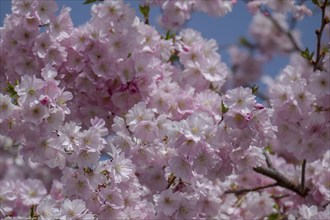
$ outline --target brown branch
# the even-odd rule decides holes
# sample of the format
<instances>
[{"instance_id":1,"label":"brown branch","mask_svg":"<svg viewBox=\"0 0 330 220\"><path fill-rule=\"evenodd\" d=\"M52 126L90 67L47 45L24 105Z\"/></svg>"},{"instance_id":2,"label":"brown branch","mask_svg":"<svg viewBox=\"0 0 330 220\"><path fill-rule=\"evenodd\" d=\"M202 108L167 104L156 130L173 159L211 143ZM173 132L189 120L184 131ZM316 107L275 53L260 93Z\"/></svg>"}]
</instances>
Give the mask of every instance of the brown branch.
<instances>
[{"instance_id":1,"label":"brown branch","mask_svg":"<svg viewBox=\"0 0 330 220\"><path fill-rule=\"evenodd\" d=\"M307 194L309 190L305 186L305 176L306 164L306 160L304 159L302 163L301 180L300 184L298 185L293 183L282 174L277 171L273 165L267 153L268 152L264 152L265 157L268 168L261 167L257 167L253 168L255 172L266 176L276 181L276 185L285 188L294 192L303 197L305 197Z\"/></svg>"},{"instance_id":2,"label":"brown branch","mask_svg":"<svg viewBox=\"0 0 330 220\"><path fill-rule=\"evenodd\" d=\"M288 197L291 195L285 194L283 195L276 196L274 195L270 197L274 199L277 200Z\"/></svg>"},{"instance_id":3,"label":"brown branch","mask_svg":"<svg viewBox=\"0 0 330 220\"><path fill-rule=\"evenodd\" d=\"M229 194L232 193L238 195L243 194L248 192L261 190L267 188L269 188L277 186L277 183L273 183L268 185L262 186L261 186L249 189L233 190L231 190L225 191L225 194Z\"/></svg>"},{"instance_id":4,"label":"brown branch","mask_svg":"<svg viewBox=\"0 0 330 220\"><path fill-rule=\"evenodd\" d=\"M321 206L324 208L326 208L330 203L330 201L328 202Z\"/></svg>"},{"instance_id":5,"label":"brown branch","mask_svg":"<svg viewBox=\"0 0 330 220\"><path fill-rule=\"evenodd\" d=\"M264 154L266 158L267 168L263 167L254 167L253 170L258 173L268 177L276 181L276 182L268 185L257 187L251 189L229 190L225 192L226 194L231 193L238 195L248 192L253 191L255 191L267 188L279 186L294 192L299 195L303 197L304 197L308 194L309 190L309 189L305 187L305 176L306 164L306 160L303 160L302 165L301 180L300 184L296 184L291 181L282 174L275 169L269 157L265 151Z\"/></svg>"},{"instance_id":6,"label":"brown branch","mask_svg":"<svg viewBox=\"0 0 330 220\"><path fill-rule=\"evenodd\" d=\"M267 166L272 169L274 169L274 167L266 151L263 153L266 159Z\"/></svg>"},{"instance_id":7,"label":"brown branch","mask_svg":"<svg viewBox=\"0 0 330 220\"><path fill-rule=\"evenodd\" d=\"M325 14L325 10L327 6L328 2L328 0L325 0L324 3L319 6L320 7L322 11L321 20L321 24L320 29L316 30L315 32L317 36L317 46L316 59L313 63L314 67L314 71L319 70L323 71L322 70L322 66L321 68L320 63L321 62L324 56L324 55L321 51L321 46L322 34L326 24L329 23L329 19L326 19Z\"/></svg>"},{"instance_id":8,"label":"brown branch","mask_svg":"<svg viewBox=\"0 0 330 220\"><path fill-rule=\"evenodd\" d=\"M300 188L300 189L302 193L305 189L305 172L306 164L306 160L304 159L302 163L301 179Z\"/></svg>"},{"instance_id":9,"label":"brown branch","mask_svg":"<svg viewBox=\"0 0 330 220\"><path fill-rule=\"evenodd\" d=\"M285 188L294 192L303 197L305 197L307 194L308 190L304 189L305 190L301 190L301 186L293 183L280 173L277 171L273 169L261 167L257 167L253 168L253 170L258 173L268 177L276 181L276 185Z\"/></svg>"}]
</instances>

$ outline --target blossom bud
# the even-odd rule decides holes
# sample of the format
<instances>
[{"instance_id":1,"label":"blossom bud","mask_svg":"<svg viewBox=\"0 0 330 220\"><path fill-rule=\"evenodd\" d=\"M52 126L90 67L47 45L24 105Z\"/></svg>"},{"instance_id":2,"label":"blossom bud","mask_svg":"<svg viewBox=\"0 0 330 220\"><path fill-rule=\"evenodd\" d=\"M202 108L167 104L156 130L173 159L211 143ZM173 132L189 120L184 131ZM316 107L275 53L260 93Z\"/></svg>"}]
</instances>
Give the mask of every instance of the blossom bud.
<instances>
[{"instance_id":1,"label":"blossom bud","mask_svg":"<svg viewBox=\"0 0 330 220\"><path fill-rule=\"evenodd\" d=\"M259 110L264 109L264 106L262 104L258 103L254 106L254 107Z\"/></svg>"},{"instance_id":2,"label":"blossom bud","mask_svg":"<svg viewBox=\"0 0 330 220\"><path fill-rule=\"evenodd\" d=\"M40 101L41 104L43 105L47 105L48 104L50 100L49 101L48 97L43 97Z\"/></svg>"}]
</instances>

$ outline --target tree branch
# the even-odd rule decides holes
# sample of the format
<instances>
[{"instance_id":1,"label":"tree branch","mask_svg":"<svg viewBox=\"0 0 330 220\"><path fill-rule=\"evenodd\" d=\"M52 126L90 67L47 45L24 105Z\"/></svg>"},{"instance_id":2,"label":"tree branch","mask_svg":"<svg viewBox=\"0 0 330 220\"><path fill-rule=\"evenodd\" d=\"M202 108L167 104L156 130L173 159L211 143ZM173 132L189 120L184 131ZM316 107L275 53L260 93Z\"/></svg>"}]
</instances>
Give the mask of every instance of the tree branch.
<instances>
[{"instance_id":1,"label":"tree branch","mask_svg":"<svg viewBox=\"0 0 330 220\"><path fill-rule=\"evenodd\" d=\"M320 7L322 11L321 20L321 25L319 30L318 28L315 32L317 36L317 47L316 58L315 62L313 62L314 67L314 71L319 70L323 71L322 70L322 66L321 68L320 63L321 62L324 56L324 55L321 50L321 46L322 34L325 27L325 25L329 23L329 18L326 18L325 14L325 10L327 6L328 2L328 0L325 0L324 3L319 6Z\"/></svg>"},{"instance_id":2,"label":"tree branch","mask_svg":"<svg viewBox=\"0 0 330 220\"><path fill-rule=\"evenodd\" d=\"M301 179L300 188L301 191L303 192L305 189L305 172L306 164L306 160L304 159L302 163Z\"/></svg>"},{"instance_id":3,"label":"tree branch","mask_svg":"<svg viewBox=\"0 0 330 220\"><path fill-rule=\"evenodd\" d=\"M279 186L294 192L299 195L303 197L305 197L308 193L309 189L305 187L305 176L306 160L303 160L302 164L301 181L298 185L292 182L282 174L279 172L274 168L270 159L266 152L265 153L267 166L269 166L267 168L263 167L254 167L253 170L258 173L268 177L276 181L276 182L268 185L257 187L251 189L229 190L224 193L228 194L226 193L232 193L238 195L248 192L253 191L255 191L267 188Z\"/></svg>"},{"instance_id":4,"label":"tree branch","mask_svg":"<svg viewBox=\"0 0 330 220\"><path fill-rule=\"evenodd\" d=\"M273 166L269 157L266 152L264 154L266 158L266 162L268 166L268 168L261 167L257 167L253 168L254 171L258 173L268 177L276 181L276 185L285 188L294 192L303 197L304 197L308 194L309 189L305 187L305 176L306 164L306 160L304 159L302 163L301 180L299 185L293 183L282 174L277 171Z\"/></svg>"},{"instance_id":5,"label":"tree branch","mask_svg":"<svg viewBox=\"0 0 330 220\"><path fill-rule=\"evenodd\" d=\"M280 186L294 192L299 195L303 197L305 197L307 194L308 190L306 189L304 189L302 190L301 184L297 185L293 183L289 180L283 175L276 170L268 168L260 167L257 167L253 168L253 170L258 173L268 177L276 181L276 185L279 186Z\"/></svg>"},{"instance_id":6,"label":"tree branch","mask_svg":"<svg viewBox=\"0 0 330 220\"><path fill-rule=\"evenodd\" d=\"M267 166L272 169L274 169L274 167L269 157L269 156L266 151L263 153L266 159Z\"/></svg>"},{"instance_id":7,"label":"tree branch","mask_svg":"<svg viewBox=\"0 0 330 220\"><path fill-rule=\"evenodd\" d=\"M261 186L249 189L233 190L231 190L225 191L225 194L229 194L232 193L238 195L253 191L257 191L262 189L269 188L277 186L277 183L273 183L268 185L262 186Z\"/></svg>"},{"instance_id":8,"label":"tree branch","mask_svg":"<svg viewBox=\"0 0 330 220\"><path fill-rule=\"evenodd\" d=\"M274 199L277 200L288 197L291 195L285 194L283 195L276 196L274 195L270 197Z\"/></svg>"}]
</instances>

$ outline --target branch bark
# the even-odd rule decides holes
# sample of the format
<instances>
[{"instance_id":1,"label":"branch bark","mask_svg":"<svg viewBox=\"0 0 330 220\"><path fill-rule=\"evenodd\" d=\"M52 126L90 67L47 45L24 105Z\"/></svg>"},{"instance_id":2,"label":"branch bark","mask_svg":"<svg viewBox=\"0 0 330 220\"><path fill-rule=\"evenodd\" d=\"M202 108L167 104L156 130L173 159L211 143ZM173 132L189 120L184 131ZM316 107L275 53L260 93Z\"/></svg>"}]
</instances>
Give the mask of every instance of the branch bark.
<instances>
[{"instance_id":1,"label":"branch bark","mask_svg":"<svg viewBox=\"0 0 330 220\"><path fill-rule=\"evenodd\" d=\"M267 188L279 186L289 190L303 197L304 197L308 194L309 190L309 189L305 187L305 176L306 164L306 160L303 160L302 165L301 180L299 184L296 184L291 181L286 177L278 171L273 166L271 161L266 152L265 154L266 158L266 162L268 167L257 167L253 168L254 171L258 173L268 177L276 181L276 182L268 185L257 187L251 189L229 190L224 193L233 193L237 195L238 195L252 191L255 191Z\"/></svg>"},{"instance_id":2,"label":"branch bark","mask_svg":"<svg viewBox=\"0 0 330 220\"><path fill-rule=\"evenodd\" d=\"M233 190L229 190L224 193L228 194L233 193L237 195L243 194L248 192L261 190L267 188L269 188L277 186L277 183L272 183L274 184L271 184L263 186L253 188L249 189Z\"/></svg>"},{"instance_id":3,"label":"branch bark","mask_svg":"<svg viewBox=\"0 0 330 220\"><path fill-rule=\"evenodd\" d=\"M277 170L269 168L260 167L256 167L252 169L258 173L268 177L276 181L276 186L280 186L294 192L299 195L303 197L305 197L308 193L309 189L305 188L304 184L300 184L298 185L293 183L282 174L277 171Z\"/></svg>"},{"instance_id":4,"label":"branch bark","mask_svg":"<svg viewBox=\"0 0 330 220\"><path fill-rule=\"evenodd\" d=\"M325 27L325 25L329 23L329 17L327 20L325 14L325 10L327 6L328 2L328 0L325 0L324 2L320 7L322 11L321 20L321 24L320 29L316 30L315 32L317 36L317 47L316 58L315 62L313 62L314 67L314 71L319 70L323 71L322 70L322 68L320 64L324 56L324 55L321 50L321 46L322 34Z\"/></svg>"}]
</instances>

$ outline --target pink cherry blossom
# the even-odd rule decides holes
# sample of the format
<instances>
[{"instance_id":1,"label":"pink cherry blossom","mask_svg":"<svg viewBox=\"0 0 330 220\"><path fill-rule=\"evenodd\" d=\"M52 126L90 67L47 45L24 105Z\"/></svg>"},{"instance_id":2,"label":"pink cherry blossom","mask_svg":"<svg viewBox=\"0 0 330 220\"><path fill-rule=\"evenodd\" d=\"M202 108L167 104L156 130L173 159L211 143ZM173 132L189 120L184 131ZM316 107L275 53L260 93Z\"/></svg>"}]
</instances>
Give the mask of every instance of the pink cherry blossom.
<instances>
[{"instance_id":1,"label":"pink cherry blossom","mask_svg":"<svg viewBox=\"0 0 330 220\"><path fill-rule=\"evenodd\" d=\"M39 203L47 193L47 191L45 187L41 181L36 179L28 179L22 183L19 190L22 201L23 204L26 205L31 206L29 205L39 204Z\"/></svg>"},{"instance_id":2,"label":"pink cherry blossom","mask_svg":"<svg viewBox=\"0 0 330 220\"><path fill-rule=\"evenodd\" d=\"M154 196L154 199L156 203L158 212L161 212L168 216L170 216L177 210L179 205L180 199L179 195L178 195L174 193L169 190L166 190L162 192L161 191L160 195Z\"/></svg>"},{"instance_id":3,"label":"pink cherry blossom","mask_svg":"<svg viewBox=\"0 0 330 220\"><path fill-rule=\"evenodd\" d=\"M113 158L110 166L111 170L111 175L115 182L118 183L124 182L128 181L133 172L134 172L135 168L130 159L125 158L123 153L115 152L111 155L112 157Z\"/></svg>"},{"instance_id":4,"label":"pink cherry blossom","mask_svg":"<svg viewBox=\"0 0 330 220\"><path fill-rule=\"evenodd\" d=\"M226 94L223 101L225 105L229 107L231 111L237 112L248 113L251 111L255 104L256 103L255 98L252 94L252 90L248 88L239 87L239 88L233 90L229 90Z\"/></svg>"},{"instance_id":5,"label":"pink cherry blossom","mask_svg":"<svg viewBox=\"0 0 330 220\"><path fill-rule=\"evenodd\" d=\"M15 202L17 198L17 194L15 192L13 188L15 184L12 182L5 182L1 181L0 183L1 189L0 194L1 204L0 213L3 215L5 215L12 211L15 205Z\"/></svg>"},{"instance_id":6,"label":"pink cherry blossom","mask_svg":"<svg viewBox=\"0 0 330 220\"><path fill-rule=\"evenodd\" d=\"M42 201L41 199L39 206L38 204L37 210L36 210L40 218L41 219L45 220L51 218L57 218L60 216L60 212L58 208L54 207L56 206L56 202L54 199L45 197Z\"/></svg>"},{"instance_id":7,"label":"pink cherry blossom","mask_svg":"<svg viewBox=\"0 0 330 220\"><path fill-rule=\"evenodd\" d=\"M83 200L77 199L75 200L65 199L62 205L61 206L61 214L62 214L64 218L75 218L73 219L80 218L88 218L93 217L89 214L88 213L88 209L86 209L85 203Z\"/></svg>"},{"instance_id":8,"label":"pink cherry blossom","mask_svg":"<svg viewBox=\"0 0 330 220\"><path fill-rule=\"evenodd\" d=\"M10 116L12 116L11 115L16 108L17 110L17 106L13 105L11 101L11 98L7 95L0 94L0 120L2 121Z\"/></svg>"}]
</instances>

